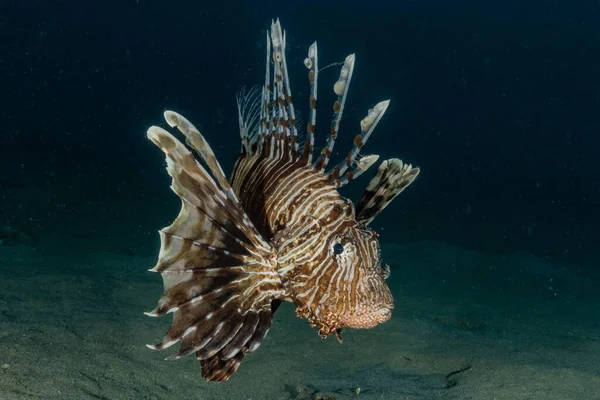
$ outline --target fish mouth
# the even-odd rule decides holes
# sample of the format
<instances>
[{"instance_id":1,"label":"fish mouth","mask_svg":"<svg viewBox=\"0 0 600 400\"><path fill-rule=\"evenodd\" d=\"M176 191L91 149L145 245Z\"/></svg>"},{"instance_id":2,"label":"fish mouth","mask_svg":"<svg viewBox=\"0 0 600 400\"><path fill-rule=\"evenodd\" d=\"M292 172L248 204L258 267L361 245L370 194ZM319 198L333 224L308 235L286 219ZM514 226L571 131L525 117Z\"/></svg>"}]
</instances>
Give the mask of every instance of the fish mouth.
<instances>
[{"instance_id":1,"label":"fish mouth","mask_svg":"<svg viewBox=\"0 0 600 400\"><path fill-rule=\"evenodd\" d=\"M371 308L368 312L355 315L347 315L342 318L340 327L344 328L361 329L369 329L374 327L389 320L392 314L393 304L387 304Z\"/></svg>"},{"instance_id":2,"label":"fish mouth","mask_svg":"<svg viewBox=\"0 0 600 400\"><path fill-rule=\"evenodd\" d=\"M390 319L392 314L392 310L394 307L392 304L391 306L387 306L381 307L378 309L377 313L379 316L380 322L384 322Z\"/></svg>"}]
</instances>

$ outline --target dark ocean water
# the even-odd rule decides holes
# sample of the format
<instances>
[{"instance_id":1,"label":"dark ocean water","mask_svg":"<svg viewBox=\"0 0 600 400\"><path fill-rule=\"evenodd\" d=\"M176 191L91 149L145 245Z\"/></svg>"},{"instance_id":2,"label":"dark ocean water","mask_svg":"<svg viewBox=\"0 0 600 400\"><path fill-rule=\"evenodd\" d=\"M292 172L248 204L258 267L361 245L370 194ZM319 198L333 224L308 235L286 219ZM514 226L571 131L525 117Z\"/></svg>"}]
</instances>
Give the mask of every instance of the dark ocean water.
<instances>
[{"instance_id":1,"label":"dark ocean water","mask_svg":"<svg viewBox=\"0 0 600 400\"><path fill-rule=\"evenodd\" d=\"M271 18L280 16L288 32L290 65L297 106L306 109L307 86L302 60L310 42L319 39L322 65L340 61L348 53L357 52L357 68L342 132L347 134L347 147L365 110L381 99L392 98L390 109L369 144L368 152L400 157L423 168L418 184L387 212L384 228L395 233L395 241L439 240L486 251L526 250L542 256L591 263L598 243L597 225L600 220L598 141L600 98L600 5L595 1L476 2L472 1L317 2L258 2L70 1L5 1L0 2L0 114L5 126L1 137L1 186L38 188L44 195L30 201L25 211L3 202L1 219L43 236L49 222L47 213L55 210L65 215L106 213L107 218L90 223L85 230L103 235L116 229L144 233L171 217L159 214L142 219L111 213L94 201L130 201L161 206L168 195L160 178L164 167L144 136L147 126L160 122L163 109L175 109L197 122L216 149L224 168L229 169L238 152L235 94L243 85L260 84L263 74L264 33ZM321 106L325 106L337 68L322 73ZM343 135L336 149L345 152Z\"/></svg>"},{"instance_id":2,"label":"dark ocean water","mask_svg":"<svg viewBox=\"0 0 600 400\"><path fill-rule=\"evenodd\" d=\"M600 2L595 0L465 1L422 0L404 1L170 1L148 0L67 1L0 0L0 207L0 238L2 245L42 246L46 243L59 247L70 240L85 241L87 247L133 257L154 257L158 250L157 228L170 224L180 205L169 190L162 154L146 139L146 128L163 122L162 111L172 108L196 123L213 148L228 175L240 150L235 96L240 87L261 84L264 77L264 36L272 18L280 18L287 33L288 63L296 107L307 117L308 88L303 60L310 44L318 39L321 66L342 61L348 53L357 53L356 67L333 161L339 161L350 147L361 117L377 102L389 98L392 104L363 152L379 154L383 159L398 157L421 168L419 179L386 209L374 226L381 234L381 241L396 245L439 242L493 256L526 253L567 267L599 279L600 205ZM321 71L319 127L327 127L334 98L331 88L340 69L336 67ZM342 192L357 201L369 178L363 177ZM325 143L325 128L316 135L317 147Z\"/></svg>"}]
</instances>

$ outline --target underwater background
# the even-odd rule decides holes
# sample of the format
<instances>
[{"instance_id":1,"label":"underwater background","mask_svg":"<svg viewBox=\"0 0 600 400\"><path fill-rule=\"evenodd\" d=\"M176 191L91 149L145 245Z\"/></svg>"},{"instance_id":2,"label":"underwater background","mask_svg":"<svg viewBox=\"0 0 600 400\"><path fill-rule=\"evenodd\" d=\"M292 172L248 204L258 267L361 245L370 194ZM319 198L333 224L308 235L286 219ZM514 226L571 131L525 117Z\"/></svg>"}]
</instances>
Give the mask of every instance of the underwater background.
<instances>
[{"instance_id":1,"label":"underwater background","mask_svg":"<svg viewBox=\"0 0 600 400\"><path fill-rule=\"evenodd\" d=\"M161 1L155 0L59 1L0 0L0 267L0 399L600 399L600 160L600 3L594 0L468 1ZM163 156L145 137L148 126L161 123L164 109L176 110L196 124L210 143L226 173L230 172L240 150L235 94L243 87L263 83L266 31L272 18L279 17L287 34L287 60L296 107L307 117L309 87L303 62L310 44L318 40L321 69L356 52L356 65L333 161L342 160L368 109L381 100L391 99L390 107L362 153L400 158L421 168L420 176L372 225L380 234L384 261L391 265L390 287L397 303L391 321L369 331L345 331L344 344L320 339L306 321L296 319L292 305L284 305L260 349L225 384L203 383L197 360L162 361L168 352L152 352L143 345L156 342L167 328L170 318L150 319L141 313L152 309L163 288L158 275L146 272L155 264L159 246L157 230L171 223L181 204L169 189ZM319 73L319 121L322 128L328 125L339 66ZM369 171L341 193L356 201L374 172ZM324 144L326 129L316 131L316 146Z\"/></svg>"}]
</instances>

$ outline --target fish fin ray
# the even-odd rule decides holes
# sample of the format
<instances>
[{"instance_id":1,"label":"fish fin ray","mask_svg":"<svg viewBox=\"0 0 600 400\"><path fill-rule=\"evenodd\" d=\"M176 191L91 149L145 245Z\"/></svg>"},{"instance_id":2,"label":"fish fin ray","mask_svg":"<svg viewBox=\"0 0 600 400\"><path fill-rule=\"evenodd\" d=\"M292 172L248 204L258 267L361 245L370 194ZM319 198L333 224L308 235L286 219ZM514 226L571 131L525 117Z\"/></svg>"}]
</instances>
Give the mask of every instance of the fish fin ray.
<instances>
[{"instance_id":1,"label":"fish fin ray","mask_svg":"<svg viewBox=\"0 0 600 400\"><path fill-rule=\"evenodd\" d=\"M355 54L349 54L346 58L340 71L340 75L334 86L334 91L337 96L337 98L334 104L334 116L330 126L329 133L325 148L323 148L318 158L313 164L313 168L318 171L324 172L330 160L335 142L339 132L339 127L343 114L345 104L353 73L355 62Z\"/></svg>"},{"instance_id":2,"label":"fish fin ray","mask_svg":"<svg viewBox=\"0 0 600 400\"><path fill-rule=\"evenodd\" d=\"M356 135L353 141L353 147L344 160L335 166L328 174L333 180L337 187L344 186L354 179L358 178L361 174L365 172L369 165L366 168L356 163L357 157L386 111L389 106L389 99L378 103L368 111L367 115L360 121L360 134ZM351 168L348 172L348 168Z\"/></svg>"},{"instance_id":3,"label":"fish fin ray","mask_svg":"<svg viewBox=\"0 0 600 400\"><path fill-rule=\"evenodd\" d=\"M309 115L306 127L306 136L303 145L303 151L301 157L304 165L308 166L312 164L312 160L314 149L314 136L316 124L316 118L317 112L316 108L317 104L318 86L318 51L317 42L315 41L309 48L308 54L305 60L305 66L309 69L308 78L310 86L309 109Z\"/></svg>"},{"instance_id":4,"label":"fish fin ray","mask_svg":"<svg viewBox=\"0 0 600 400\"><path fill-rule=\"evenodd\" d=\"M262 116L263 98L262 87L257 85L247 91L244 87L237 93L236 98L238 110L238 116L240 133L242 144L242 154L253 154L259 138Z\"/></svg>"},{"instance_id":5,"label":"fish fin ray","mask_svg":"<svg viewBox=\"0 0 600 400\"><path fill-rule=\"evenodd\" d=\"M160 231L161 245L158 262L153 271L160 272L163 279L164 291L155 309L149 315L156 316L173 313L173 322L161 342L151 348L165 349L181 341L179 352L170 358L179 358L195 352L199 359L209 359L225 350L232 354L231 360L220 364L221 370L211 369L215 375L204 374L216 380L235 372L242 357L232 352L238 347L242 351L250 352L258 347L272 321L271 304L273 300L284 297L283 285L275 269L275 253L271 245L262 238L247 216L237 198L228 194L229 183L225 186L219 177L212 177L181 142L164 129L153 127L148 130L148 136L167 156L168 171L172 179L172 188L182 201L182 209L174 223ZM218 164L211 153L205 153L203 158L214 175ZM200 153L208 150L197 137L188 138L190 145ZM193 136L193 127L185 126L185 122L177 121L176 125ZM253 318L245 317L256 314Z\"/></svg>"},{"instance_id":6,"label":"fish fin ray","mask_svg":"<svg viewBox=\"0 0 600 400\"><path fill-rule=\"evenodd\" d=\"M419 168L413 167L409 164L404 163L398 159L389 159L381 163L375 176L370 182L356 208L356 217L358 221L365 225L370 224L392 200L414 181L420 172Z\"/></svg>"},{"instance_id":7,"label":"fish fin ray","mask_svg":"<svg viewBox=\"0 0 600 400\"><path fill-rule=\"evenodd\" d=\"M219 381L227 380L238 368L246 354L254 352L259 346L266 335L271 325L274 314L278 306L278 300L274 300L271 305L245 318L248 320L247 324L243 325L232 340L226 345L221 347L218 352L214 352L202 354L197 353L197 357L201 360L202 375L206 380ZM244 329L247 325L250 329Z\"/></svg>"}]
</instances>

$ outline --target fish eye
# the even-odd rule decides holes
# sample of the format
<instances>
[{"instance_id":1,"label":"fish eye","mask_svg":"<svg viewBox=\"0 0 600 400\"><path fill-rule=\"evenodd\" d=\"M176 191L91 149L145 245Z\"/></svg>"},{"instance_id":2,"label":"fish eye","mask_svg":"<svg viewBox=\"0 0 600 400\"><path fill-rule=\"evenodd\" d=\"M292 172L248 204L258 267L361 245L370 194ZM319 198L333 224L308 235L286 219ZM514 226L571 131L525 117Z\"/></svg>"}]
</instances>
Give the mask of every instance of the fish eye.
<instances>
[{"instance_id":1,"label":"fish eye","mask_svg":"<svg viewBox=\"0 0 600 400\"><path fill-rule=\"evenodd\" d=\"M344 250L344 246L340 243L335 243L333 247L333 250L336 255L339 255L343 253L345 249Z\"/></svg>"}]
</instances>

